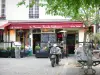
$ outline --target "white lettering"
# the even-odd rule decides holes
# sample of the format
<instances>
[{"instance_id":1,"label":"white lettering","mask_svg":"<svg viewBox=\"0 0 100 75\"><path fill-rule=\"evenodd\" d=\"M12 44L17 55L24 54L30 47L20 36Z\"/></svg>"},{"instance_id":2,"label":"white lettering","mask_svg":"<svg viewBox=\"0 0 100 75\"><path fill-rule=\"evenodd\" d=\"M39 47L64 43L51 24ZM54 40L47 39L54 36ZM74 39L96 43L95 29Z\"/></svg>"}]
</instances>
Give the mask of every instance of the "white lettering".
<instances>
[{"instance_id":1,"label":"white lettering","mask_svg":"<svg viewBox=\"0 0 100 75\"><path fill-rule=\"evenodd\" d=\"M29 26L29 28L32 28L32 26Z\"/></svg>"},{"instance_id":2,"label":"white lettering","mask_svg":"<svg viewBox=\"0 0 100 75\"><path fill-rule=\"evenodd\" d=\"M73 25L71 26L69 27L77 27Z\"/></svg>"},{"instance_id":3,"label":"white lettering","mask_svg":"<svg viewBox=\"0 0 100 75\"><path fill-rule=\"evenodd\" d=\"M31 28L42 28L39 26L34 26Z\"/></svg>"},{"instance_id":4,"label":"white lettering","mask_svg":"<svg viewBox=\"0 0 100 75\"><path fill-rule=\"evenodd\" d=\"M42 25L42 28L51 28L50 25Z\"/></svg>"},{"instance_id":5,"label":"white lettering","mask_svg":"<svg viewBox=\"0 0 100 75\"><path fill-rule=\"evenodd\" d=\"M19 29L23 27L21 27L10 27L10 29Z\"/></svg>"},{"instance_id":6,"label":"white lettering","mask_svg":"<svg viewBox=\"0 0 100 75\"><path fill-rule=\"evenodd\" d=\"M75 26L78 27L82 27L80 26Z\"/></svg>"},{"instance_id":7,"label":"white lettering","mask_svg":"<svg viewBox=\"0 0 100 75\"><path fill-rule=\"evenodd\" d=\"M62 28L62 26L52 25L51 24L51 28Z\"/></svg>"}]
</instances>

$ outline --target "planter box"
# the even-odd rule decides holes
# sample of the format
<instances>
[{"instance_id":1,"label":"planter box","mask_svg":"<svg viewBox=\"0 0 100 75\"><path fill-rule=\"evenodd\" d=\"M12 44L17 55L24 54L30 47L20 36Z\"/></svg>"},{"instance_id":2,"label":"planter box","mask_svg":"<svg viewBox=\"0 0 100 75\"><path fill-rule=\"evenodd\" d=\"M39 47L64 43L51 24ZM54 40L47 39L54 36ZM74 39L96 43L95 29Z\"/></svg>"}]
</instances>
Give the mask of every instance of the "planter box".
<instances>
[{"instance_id":1,"label":"planter box","mask_svg":"<svg viewBox=\"0 0 100 75\"><path fill-rule=\"evenodd\" d=\"M11 58L15 58L15 50L11 50Z\"/></svg>"},{"instance_id":2,"label":"planter box","mask_svg":"<svg viewBox=\"0 0 100 75\"><path fill-rule=\"evenodd\" d=\"M35 57L36 56L38 58L48 58L49 56L49 52L48 51L40 50L41 51L36 51Z\"/></svg>"},{"instance_id":3,"label":"planter box","mask_svg":"<svg viewBox=\"0 0 100 75\"><path fill-rule=\"evenodd\" d=\"M15 50L11 50L11 57L14 58L15 58ZM24 56L24 50L21 50L20 53L20 57L23 58Z\"/></svg>"},{"instance_id":4,"label":"planter box","mask_svg":"<svg viewBox=\"0 0 100 75\"><path fill-rule=\"evenodd\" d=\"M24 50L21 50L20 53L20 57L23 58L24 56Z\"/></svg>"},{"instance_id":5,"label":"planter box","mask_svg":"<svg viewBox=\"0 0 100 75\"><path fill-rule=\"evenodd\" d=\"M0 57L8 58L9 56L9 51L7 50L0 50Z\"/></svg>"}]
</instances>

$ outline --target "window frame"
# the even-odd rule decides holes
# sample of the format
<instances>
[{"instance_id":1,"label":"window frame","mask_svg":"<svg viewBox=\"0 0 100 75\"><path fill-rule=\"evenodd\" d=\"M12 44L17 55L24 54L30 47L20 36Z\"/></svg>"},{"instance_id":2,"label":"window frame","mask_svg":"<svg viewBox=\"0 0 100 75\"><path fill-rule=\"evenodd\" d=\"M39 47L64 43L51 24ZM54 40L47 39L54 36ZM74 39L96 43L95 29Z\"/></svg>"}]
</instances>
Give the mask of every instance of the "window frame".
<instances>
[{"instance_id":1,"label":"window frame","mask_svg":"<svg viewBox=\"0 0 100 75\"><path fill-rule=\"evenodd\" d=\"M39 0L35 0L36 2L36 3L33 7L29 7L29 19L31 19L34 18L32 19L39 18L39 8L38 3L39 5ZM29 5L31 2L31 0L29 0Z\"/></svg>"},{"instance_id":2,"label":"window frame","mask_svg":"<svg viewBox=\"0 0 100 75\"><path fill-rule=\"evenodd\" d=\"M6 0L1 0L1 15L0 19L5 19L6 15L6 8L5 10L6 6Z\"/></svg>"}]
</instances>

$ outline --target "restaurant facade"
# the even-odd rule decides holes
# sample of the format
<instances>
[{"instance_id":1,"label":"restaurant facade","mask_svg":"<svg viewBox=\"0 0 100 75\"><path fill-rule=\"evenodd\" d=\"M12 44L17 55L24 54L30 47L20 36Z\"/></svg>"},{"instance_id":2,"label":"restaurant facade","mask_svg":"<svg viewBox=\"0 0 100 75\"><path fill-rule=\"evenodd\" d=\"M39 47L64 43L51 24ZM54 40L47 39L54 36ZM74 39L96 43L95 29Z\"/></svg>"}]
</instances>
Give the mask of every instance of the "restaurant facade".
<instances>
[{"instance_id":1,"label":"restaurant facade","mask_svg":"<svg viewBox=\"0 0 100 75\"><path fill-rule=\"evenodd\" d=\"M32 49L32 53L35 54L35 47L37 44L40 45L40 46L42 50L44 46L48 46L48 42L51 46L52 45L55 43L60 44L63 40L63 45L62 45L65 50L66 51L70 54L73 54L74 53L75 45L78 42L76 41L81 41L79 42L83 41L84 37L84 26L82 22L76 22L60 21L49 21L37 22L27 21L29 22L23 21L11 21L7 23L1 26L5 28L4 29L3 32L4 30L3 36L4 34L3 41L18 41L22 43L22 45L30 45L30 46Z\"/></svg>"}]
</instances>

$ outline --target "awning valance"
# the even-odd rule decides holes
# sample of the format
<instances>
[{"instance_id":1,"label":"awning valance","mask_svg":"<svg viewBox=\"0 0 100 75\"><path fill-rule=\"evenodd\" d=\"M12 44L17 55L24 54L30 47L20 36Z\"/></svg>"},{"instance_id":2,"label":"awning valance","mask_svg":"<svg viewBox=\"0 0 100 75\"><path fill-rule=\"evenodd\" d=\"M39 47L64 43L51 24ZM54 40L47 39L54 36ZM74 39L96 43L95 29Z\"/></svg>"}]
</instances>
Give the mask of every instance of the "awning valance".
<instances>
[{"instance_id":1,"label":"awning valance","mask_svg":"<svg viewBox=\"0 0 100 75\"><path fill-rule=\"evenodd\" d=\"M28 29L41 28L78 28L83 27L83 23L81 22L28 22L30 23L26 22L22 22L18 23L20 22L14 22L16 23L12 22L11 25L8 26L8 29Z\"/></svg>"}]
</instances>

